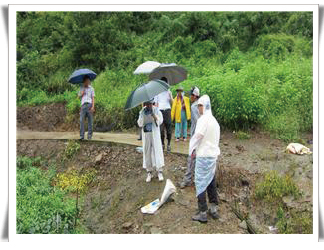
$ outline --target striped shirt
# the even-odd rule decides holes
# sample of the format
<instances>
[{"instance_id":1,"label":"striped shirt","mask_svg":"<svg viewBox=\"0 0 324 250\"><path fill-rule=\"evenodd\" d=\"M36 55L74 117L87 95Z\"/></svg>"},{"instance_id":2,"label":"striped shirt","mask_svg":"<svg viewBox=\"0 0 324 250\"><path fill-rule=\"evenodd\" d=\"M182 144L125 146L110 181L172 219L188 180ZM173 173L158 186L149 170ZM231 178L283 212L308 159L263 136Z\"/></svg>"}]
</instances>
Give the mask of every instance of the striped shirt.
<instances>
[{"instance_id":1,"label":"striped shirt","mask_svg":"<svg viewBox=\"0 0 324 250\"><path fill-rule=\"evenodd\" d=\"M90 104L92 103L92 99L95 95L95 94L94 90L92 86L88 86L87 88L83 87L81 87L78 95L79 95L80 98L81 96L81 91L84 91L84 94L81 99L81 105L82 105L86 103L90 103Z\"/></svg>"}]
</instances>

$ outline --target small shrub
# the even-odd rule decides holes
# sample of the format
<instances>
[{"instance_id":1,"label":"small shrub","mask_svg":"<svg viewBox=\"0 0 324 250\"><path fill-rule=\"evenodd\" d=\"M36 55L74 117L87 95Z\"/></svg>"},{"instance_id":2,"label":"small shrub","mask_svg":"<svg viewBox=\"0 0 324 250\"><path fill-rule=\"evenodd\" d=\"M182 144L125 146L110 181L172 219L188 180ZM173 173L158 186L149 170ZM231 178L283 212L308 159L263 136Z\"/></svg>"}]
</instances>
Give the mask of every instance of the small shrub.
<instances>
[{"instance_id":1,"label":"small shrub","mask_svg":"<svg viewBox=\"0 0 324 250\"><path fill-rule=\"evenodd\" d=\"M278 229L279 233L284 234L312 234L313 230L313 223L312 212L306 211L295 211L297 210L286 211L280 205L277 211L277 216L278 220L276 224L276 226Z\"/></svg>"},{"instance_id":2,"label":"small shrub","mask_svg":"<svg viewBox=\"0 0 324 250\"><path fill-rule=\"evenodd\" d=\"M80 145L77 141L73 140L68 140L68 142L65 149L64 154L65 158L70 159L80 150Z\"/></svg>"},{"instance_id":3,"label":"small shrub","mask_svg":"<svg viewBox=\"0 0 324 250\"><path fill-rule=\"evenodd\" d=\"M250 139L251 136L247 133L242 131L239 131L235 133L235 138L238 139L242 140L245 139Z\"/></svg>"},{"instance_id":4,"label":"small shrub","mask_svg":"<svg viewBox=\"0 0 324 250\"><path fill-rule=\"evenodd\" d=\"M29 168L27 167L34 166L40 166L41 161L41 157L32 158L24 156L20 157L17 157L16 162L16 164L17 168L22 169Z\"/></svg>"},{"instance_id":5,"label":"small shrub","mask_svg":"<svg viewBox=\"0 0 324 250\"><path fill-rule=\"evenodd\" d=\"M300 193L299 189L295 183L289 175L281 176L279 175L277 171L270 171L270 172L266 174L263 181L259 183L256 184L255 194L258 199L263 199L270 202L279 201L285 196L289 195L293 195L295 197L299 197Z\"/></svg>"},{"instance_id":6,"label":"small shrub","mask_svg":"<svg viewBox=\"0 0 324 250\"><path fill-rule=\"evenodd\" d=\"M60 190L65 190L76 194L76 210L79 211L78 205L79 203L79 198L80 194L84 194L87 189L88 189L88 185L92 182L95 177L96 173L96 170L89 170L84 173L80 173L80 172L74 169L70 171L65 173L61 173L57 175L56 181L56 185L62 189Z\"/></svg>"}]
</instances>

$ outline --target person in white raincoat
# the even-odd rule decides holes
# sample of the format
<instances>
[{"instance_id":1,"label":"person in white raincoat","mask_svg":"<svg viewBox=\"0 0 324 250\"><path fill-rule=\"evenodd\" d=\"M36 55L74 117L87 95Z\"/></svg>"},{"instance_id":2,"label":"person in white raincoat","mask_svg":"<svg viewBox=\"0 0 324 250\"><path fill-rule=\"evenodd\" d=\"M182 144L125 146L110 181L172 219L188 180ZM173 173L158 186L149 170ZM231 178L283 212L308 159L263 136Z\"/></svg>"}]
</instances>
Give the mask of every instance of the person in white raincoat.
<instances>
[{"instance_id":1,"label":"person in white raincoat","mask_svg":"<svg viewBox=\"0 0 324 250\"><path fill-rule=\"evenodd\" d=\"M142 129L143 155L143 168L147 170L147 177L146 182L150 182L152 177L152 173L155 169L158 173L158 177L159 181L163 181L163 174L162 174L164 163L164 157L163 153L161 140L160 135L160 126L163 121L163 117L161 112L157 107L153 106L154 101L152 100L145 102L143 107L139 114L138 124Z\"/></svg>"},{"instance_id":2,"label":"person in white raincoat","mask_svg":"<svg viewBox=\"0 0 324 250\"><path fill-rule=\"evenodd\" d=\"M196 127L194 136L191 138L189 146L189 156L193 155L194 150L196 150L195 182L196 190L196 196L198 200L198 207L199 211L196 215L192 217L193 220L203 222L207 222L207 212L208 208L206 198L206 190L207 192L210 205L209 214L215 219L219 218L217 211L218 200L216 190L216 182L215 178L217 157L220 153L219 145L220 133L220 128L218 122L212 114L211 109L210 99L208 95L203 95L198 101L198 107L200 115Z\"/></svg>"}]
</instances>

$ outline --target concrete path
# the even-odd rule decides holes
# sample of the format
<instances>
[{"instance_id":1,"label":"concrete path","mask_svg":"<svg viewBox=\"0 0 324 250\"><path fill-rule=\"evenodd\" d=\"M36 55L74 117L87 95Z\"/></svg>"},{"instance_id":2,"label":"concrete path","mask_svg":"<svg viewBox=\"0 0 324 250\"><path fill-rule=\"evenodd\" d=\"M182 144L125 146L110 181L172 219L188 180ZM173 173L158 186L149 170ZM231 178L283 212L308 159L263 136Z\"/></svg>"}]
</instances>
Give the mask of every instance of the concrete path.
<instances>
[{"instance_id":1,"label":"concrete path","mask_svg":"<svg viewBox=\"0 0 324 250\"><path fill-rule=\"evenodd\" d=\"M71 132L45 132L33 131L17 130L16 139L53 139L58 140L75 139L79 139L79 131ZM105 141L126 144L138 146L142 146L142 141L138 141L138 134L122 133L98 132L94 132L92 141ZM171 152L176 153L184 154L188 155L189 145L189 140L185 141L176 142L172 138L171 147ZM87 138L87 133L85 133L85 138Z\"/></svg>"}]
</instances>

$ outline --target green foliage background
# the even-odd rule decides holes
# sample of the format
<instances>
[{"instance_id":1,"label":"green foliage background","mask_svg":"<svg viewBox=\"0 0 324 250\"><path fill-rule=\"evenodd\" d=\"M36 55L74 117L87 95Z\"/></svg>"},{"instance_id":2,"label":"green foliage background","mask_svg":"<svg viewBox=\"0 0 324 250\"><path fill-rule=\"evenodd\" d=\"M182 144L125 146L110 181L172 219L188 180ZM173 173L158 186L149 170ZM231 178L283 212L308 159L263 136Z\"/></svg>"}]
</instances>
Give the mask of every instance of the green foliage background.
<instances>
[{"instance_id":1,"label":"green foliage background","mask_svg":"<svg viewBox=\"0 0 324 250\"><path fill-rule=\"evenodd\" d=\"M21 106L42 104L53 102L66 102L69 114L77 114L80 103L76 96L77 87L67 83L68 76L76 69L87 67L98 73L98 77L93 83L96 93L97 111L94 122L99 126L112 125L113 129L123 129L132 127L136 124L137 108L127 113L123 110L127 97L136 86L146 80L146 76L134 76L132 73L138 65L148 60L152 60L167 63L174 62L185 67L189 73L188 79L182 83L187 91L194 85L200 87L202 94L209 94L212 101L213 113L223 128L234 129L247 129L257 126L274 134L277 138L288 139L298 138L301 132L311 132L313 116L312 67L312 13L308 12L81 12L18 12L17 17L17 104Z\"/></svg>"}]
</instances>

